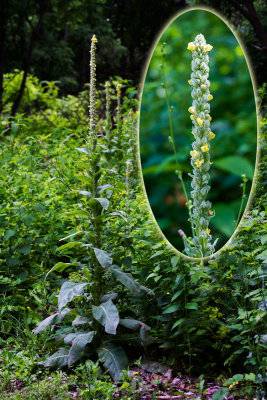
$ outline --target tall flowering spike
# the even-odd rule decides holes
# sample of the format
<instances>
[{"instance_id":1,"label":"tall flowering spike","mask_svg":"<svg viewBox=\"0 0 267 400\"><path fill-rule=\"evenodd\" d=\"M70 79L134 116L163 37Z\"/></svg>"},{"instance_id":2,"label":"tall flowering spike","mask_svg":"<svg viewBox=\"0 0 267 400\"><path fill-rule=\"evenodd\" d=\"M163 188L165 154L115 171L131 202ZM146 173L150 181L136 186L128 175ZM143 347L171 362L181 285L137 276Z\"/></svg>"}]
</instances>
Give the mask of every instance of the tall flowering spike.
<instances>
[{"instance_id":1,"label":"tall flowering spike","mask_svg":"<svg viewBox=\"0 0 267 400\"><path fill-rule=\"evenodd\" d=\"M187 48L192 52L192 61L191 65L192 69L191 78L189 82L192 87L191 95L193 99L192 105L189 109L193 126L192 130L195 140L192 144L191 159L191 163L193 170L192 181L191 185L193 190L191 191L192 207L189 220L191 223L194 236L192 239L192 246L190 243L185 249L188 255L195 257L203 257L211 255L216 250L214 249L215 243L211 244L212 235L210 235L209 224L210 218L214 215L210 213L211 207L211 203L206 200L210 187L208 184L210 176L208 172L210 168L210 140L215 137L214 133L210 131L210 105L209 101L213 98L209 91L210 83L208 79L209 73L209 59L208 52L212 49L211 45L207 44L203 34L198 34L194 41L189 43Z\"/></svg>"},{"instance_id":2,"label":"tall flowering spike","mask_svg":"<svg viewBox=\"0 0 267 400\"><path fill-rule=\"evenodd\" d=\"M96 67L95 56L97 39L95 35L94 34L91 40L90 59L90 96L89 115L90 121L89 130L89 134L92 138L92 136L96 136L95 127L96 129L96 111L95 107L96 97L95 91L96 93Z\"/></svg>"}]
</instances>

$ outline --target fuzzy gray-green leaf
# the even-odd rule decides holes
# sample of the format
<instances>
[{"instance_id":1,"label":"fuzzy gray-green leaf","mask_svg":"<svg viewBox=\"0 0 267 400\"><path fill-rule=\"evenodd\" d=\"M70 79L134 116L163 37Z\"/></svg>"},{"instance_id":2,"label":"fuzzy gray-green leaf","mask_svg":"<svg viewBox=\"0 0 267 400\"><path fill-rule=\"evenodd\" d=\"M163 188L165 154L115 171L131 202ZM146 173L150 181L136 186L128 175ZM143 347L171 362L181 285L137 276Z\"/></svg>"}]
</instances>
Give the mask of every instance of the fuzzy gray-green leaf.
<instances>
[{"instance_id":1,"label":"fuzzy gray-green leaf","mask_svg":"<svg viewBox=\"0 0 267 400\"><path fill-rule=\"evenodd\" d=\"M152 294L154 293L149 289L143 286L133 279L132 275L129 273L124 272L121 268L115 265L114 265L110 267L110 269L116 278L127 288L136 294L136 295L140 296L144 295L145 292Z\"/></svg>"},{"instance_id":2,"label":"fuzzy gray-green leaf","mask_svg":"<svg viewBox=\"0 0 267 400\"><path fill-rule=\"evenodd\" d=\"M60 311L68 302L70 302L75 296L79 296L83 294L84 288L89 284L87 283L80 283L68 281L64 282L60 290L60 292L58 298L58 305Z\"/></svg>"},{"instance_id":3,"label":"fuzzy gray-green leaf","mask_svg":"<svg viewBox=\"0 0 267 400\"><path fill-rule=\"evenodd\" d=\"M116 330L119 323L119 314L117 309L111 300L106 301L108 302L103 303L99 306L92 306L93 315L96 320L105 328L105 332L112 334L116 334Z\"/></svg>"},{"instance_id":4,"label":"fuzzy gray-green leaf","mask_svg":"<svg viewBox=\"0 0 267 400\"><path fill-rule=\"evenodd\" d=\"M40 363L45 367L60 368L62 368L68 365L68 359L69 349L66 348L62 348L48 358L43 362Z\"/></svg>"},{"instance_id":5,"label":"fuzzy gray-green leaf","mask_svg":"<svg viewBox=\"0 0 267 400\"><path fill-rule=\"evenodd\" d=\"M96 248L94 248L94 252L97 259L100 264L103 268L108 268L112 263L112 259L104 250Z\"/></svg>"},{"instance_id":6,"label":"fuzzy gray-green leaf","mask_svg":"<svg viewBox=\"0 0 267 400\"><path fill-rule=\"evenodd\" d=\"M112 343L105 343L100 346L97 350L98 355L100 360L108 370L114 381L118 381L121 376L123 371L127 368L128 364L128 360L123 348Z\"/></svg>"}]
</instances>

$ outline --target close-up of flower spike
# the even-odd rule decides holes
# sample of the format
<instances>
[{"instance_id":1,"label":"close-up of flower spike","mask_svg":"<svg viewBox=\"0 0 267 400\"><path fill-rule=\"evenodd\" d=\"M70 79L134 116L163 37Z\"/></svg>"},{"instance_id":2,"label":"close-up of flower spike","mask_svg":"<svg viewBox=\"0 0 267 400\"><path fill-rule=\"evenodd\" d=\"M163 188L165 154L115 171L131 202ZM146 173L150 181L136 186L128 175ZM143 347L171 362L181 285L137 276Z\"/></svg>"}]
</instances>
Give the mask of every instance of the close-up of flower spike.
<instances>
[{"instance_id":1,"label":"close-up of flower spike","mask_svg":"<svg viewBox=\"0 0 267 400\"><path fill-rule=\"evenodd\" d=\"M201 258L213 254L215 250L215 241L212 245L212 237L210 233L209 224L210 219L215 215L209 211L212 207L211 203L205 199L210 189L209 180L210 158L210 142L215 136L210 127L211 116L210 115L210 102L214 98L209 90L210 84L208 79L209 73L209 58L208 53L213 47L207 43L203 35L199 33L194 41L189 43L187 49L192 52L192 60L191 67L192 69L191 78L188 82L192 87L191 95L193 99L192 106L188 109L193 126L192 130L195 140L192 144L191 158L191 162L193 173L189 174L192 179L191 186L193 190L191 192L191 207L189 220L191 224L193 234L193 238L187 238L185 234L182 236L185 246L185 251L189 256Z\"/></svg>"}]
</instances>

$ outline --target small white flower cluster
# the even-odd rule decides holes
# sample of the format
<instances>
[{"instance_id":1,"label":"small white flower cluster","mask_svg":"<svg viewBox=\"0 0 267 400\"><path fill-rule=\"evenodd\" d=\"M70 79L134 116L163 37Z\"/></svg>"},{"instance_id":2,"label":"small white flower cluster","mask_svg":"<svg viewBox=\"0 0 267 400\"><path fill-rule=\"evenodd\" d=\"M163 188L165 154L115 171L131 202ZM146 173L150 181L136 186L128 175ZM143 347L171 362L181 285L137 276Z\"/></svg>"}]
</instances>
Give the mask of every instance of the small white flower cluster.
<instances>
[{"instance_id":1,"label":"small white flower cluster","mask_svg":"<svg viewBox=\"0 0 267 400\"><path fill-rule=\"evenodd\" d=\"M210 161L210 141L216 136L210 129L210 121L211 121L209 101L214 99L209 90L210 84L208 79L209 73L209 59L208 52L212 50L212 46L207 44L203 34L198 34L194 41L188 44L188 50L192 51L192 61L191 65L192 69L191 78L188 82L192 87L191 95L193 99L192 106L188 109L193 125L192 132L195 140L192 144L191 159L191 163L193 170L193 174L189 174L192 178L192 185L191 198L189 208L190 216L189 220L192 226L193 238L184 238L185 250L189 256L201 258L213 254L215 250L215 242L211 244L212 236L210 235L209 222L214 215L214 211L211 210L211 203L206 200L210 187L208 183L210 177L208 172L212 163Z\"/></svg>"}]
</instances>

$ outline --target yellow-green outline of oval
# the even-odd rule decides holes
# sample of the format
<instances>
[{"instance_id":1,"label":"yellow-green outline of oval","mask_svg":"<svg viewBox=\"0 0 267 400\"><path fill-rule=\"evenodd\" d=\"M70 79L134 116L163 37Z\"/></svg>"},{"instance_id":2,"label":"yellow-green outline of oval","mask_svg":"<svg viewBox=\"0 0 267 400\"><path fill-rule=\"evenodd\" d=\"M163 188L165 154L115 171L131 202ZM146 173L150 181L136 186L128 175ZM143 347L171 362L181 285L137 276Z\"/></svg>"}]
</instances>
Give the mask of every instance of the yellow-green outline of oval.
<instances>
[{"instance_id":1,"label":"yellow-green outline of oval","mask_svg":"<svg viewBox=\"0 0 267 400\"><path fill-rule=\"evenodd\" d=\"M141 179L142 190L146 198L149 213L158 232L166 242L166 244L169 248L186 261L201 262L202 264L217 256L230 245L237 235L242 225L245 215L248 211L254 200L254 193L258 176L258 168L260 160L260 147L259 143L260 139L259 109L259 105L257 97L257 91L255 74L252 68L250 60L245 49L245 46L242 41L234 30L234 27L217 11L210 7L200 6L195 6L193 7L188 7L171 17L157 35L152 43L150 52L147 58L147 62L143 69L141 81L138 112L137 139L138 163L138 168L141 174ZM253 88L255 103L257 123L257 144L256 157L254 169L254 174L251 188L245 209L243 212L241 219L238 225L230 238L220 249L210 256L202 258L194 258L187 256L176 249L168 240L161 230L153 213L147 194L142 171L140 151L140 142L139 138L140 134L140 114L141 102L145 79L151 59L160 38L171 23L180 16L186 13L195 10L202 10L210 12L220 18L227 26L233 34L242 50L247 64L251 79Z\"/></svg>"}]
</instances>

